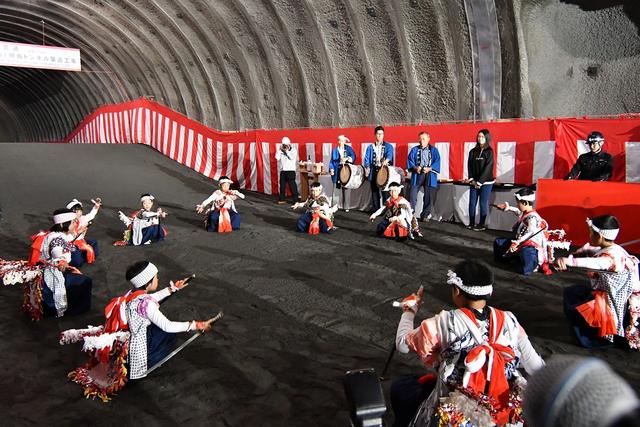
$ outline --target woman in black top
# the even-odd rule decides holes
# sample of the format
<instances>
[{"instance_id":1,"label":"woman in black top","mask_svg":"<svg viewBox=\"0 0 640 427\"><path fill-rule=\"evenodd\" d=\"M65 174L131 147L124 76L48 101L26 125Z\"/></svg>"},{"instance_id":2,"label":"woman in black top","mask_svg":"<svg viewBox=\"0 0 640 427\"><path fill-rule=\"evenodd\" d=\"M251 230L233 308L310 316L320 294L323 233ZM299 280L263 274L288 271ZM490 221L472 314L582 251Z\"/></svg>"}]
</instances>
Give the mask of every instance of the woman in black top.
<instances>
[{"instance_id":1,"label":"woman in black top","mask_svg":"<svg viewBox=\"0 0 640 427\"><path fill-rule=\"evenodd\" d=\"M476 137L477 145L469 152L468 161L468 174L470 187L469 208L469 214L470 222L467 228L477 231L481 231L486 229L485 222L488 212L489 197L495 179L493 171L494 169L494 154L490 145L491 141L491 135L487 129L481 129ZM475 224L476 208L478 197L480 200L480 219L477 225Z\"/></svg>"}]
</instances>

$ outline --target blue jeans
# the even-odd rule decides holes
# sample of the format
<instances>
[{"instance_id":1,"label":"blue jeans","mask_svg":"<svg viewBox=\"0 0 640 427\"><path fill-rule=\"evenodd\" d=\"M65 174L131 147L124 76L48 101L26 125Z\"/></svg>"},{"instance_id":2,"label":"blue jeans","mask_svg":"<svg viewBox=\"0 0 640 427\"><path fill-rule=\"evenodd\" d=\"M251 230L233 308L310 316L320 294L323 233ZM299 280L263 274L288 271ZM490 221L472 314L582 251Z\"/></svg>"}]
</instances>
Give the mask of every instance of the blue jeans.
<instances>
[{"instance_id":1,"label":"blue jeans","mask_svg":"<svg viewBox=\"0 0 640 427\"><path fill-rule=\"evenodd\" d=\"M484 225L488 214L489 197L493 186L493 184L485 184L479 189L472 187L470 188L469 203L469 211L470 225L474 225L475 223L476 206L479 198L480 200L480 221L477 223L480 225Z\"/></svg>"},{"instance_id":2,"label":"blue jeans","mask_svg":"<svg viewBox=\"0 0 640 427\"><path fill-rule=\"evenodd\" d=\"M504 256L511 245L511 239L505 238L496 238L494 241L494 258L496 262L509 262L515 260L520 260L520 273L526 276L531 275L538 265L538 251L534 248L530 246L521 247L515 255L505 257Z\"/></svg>"},{"instance_id":3,"label":"blue jeans","mask_svg":"<svg viewBox=\"0 0 640 427\"><path fill-rule=\"evenodd\" d=\"M421 189L423 190L423 205L422 210L419 216L420 218L424 218L431 213L431 209L434 204L437 191L437 187L432 187L428 185L429 181L429 174L422 173L418 175L416 184L411 186L410 191L410 203L412 208L416 214L415 210L418 194Z\"/></svg>"}]
</instances>

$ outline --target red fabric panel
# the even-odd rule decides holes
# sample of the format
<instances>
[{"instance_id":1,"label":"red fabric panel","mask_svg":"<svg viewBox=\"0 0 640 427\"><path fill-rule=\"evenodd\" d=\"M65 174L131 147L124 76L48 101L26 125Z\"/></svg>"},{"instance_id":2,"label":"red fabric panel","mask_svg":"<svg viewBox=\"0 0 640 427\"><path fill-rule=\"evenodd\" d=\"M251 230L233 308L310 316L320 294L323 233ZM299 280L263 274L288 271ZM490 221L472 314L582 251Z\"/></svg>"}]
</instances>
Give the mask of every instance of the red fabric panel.
<instances>
[{"instance_id":1,"label":"red fabric panel","mask_svg":"<svg viewBox=\"0 0 640 427\"><path fill-rule=\"evenodd\" d=\"M589 234L585 218L608 214L616 216L621 224L620 232L616 240L619 244L640 238L640 223L637 219L637 214L640 210L640 185L614 182L569 181L559 180L539 179L538 186L536 209L549 224L551 229L562 228L567 232L568 238L576 245L581 245L588 242ZM629 251L640 253L640 243L625 248Z\"/></svg>"}]
</instances>

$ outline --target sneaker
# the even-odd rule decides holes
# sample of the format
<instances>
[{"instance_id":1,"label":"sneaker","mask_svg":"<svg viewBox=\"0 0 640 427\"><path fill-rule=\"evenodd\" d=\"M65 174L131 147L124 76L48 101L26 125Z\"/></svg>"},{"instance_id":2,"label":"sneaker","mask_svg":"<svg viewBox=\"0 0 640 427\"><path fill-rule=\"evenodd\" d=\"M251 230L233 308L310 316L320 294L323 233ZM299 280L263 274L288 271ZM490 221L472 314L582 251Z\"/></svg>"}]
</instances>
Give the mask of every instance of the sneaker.
<instances>
[{"instance_id":1,"label":"sneaker","mask_svg":"<svg viewBox=\"0 0 640 427\"><path fill-rule=\"evenodd\" d=\"M474 224L470 224L465 227L465 228L469 230L473 230L475 227L475 225Z\"/></svg>"},{"instance_id":2,"label":"sneaker","mask_svg":"<svg viewBox=\"0 0 640 427\"><path fill-rule=\"evenodd\" d=\"M344 212L348 213L350 210L349 209L345 209Z\"/></svg>"},{"instance_id":3,"label":"sneaker","mask_svg":"<svg viewBox=\"0 0 640 427\"><path fill-rule=\"evenodd\" d=\"M282 204L286 204L286 201L283 200L279 200L277 203L277 204L282 205Z\"/></svg>"},{"instance_id":4,"label":"sneaker","mask_svg":"<svg viewBox=\"0 0 640 427\"><path fill-rule=\"evenodd\" d=\"M417 236L422 238L423 237L425 236L420 232L422 231L419 230L414 230L413 233Z\"/></svg>"},{"instance_id":5,"label":"sneaker","mask_svg":"<svg viewBox=\"0 0 640 427\"><path fill-rule=\"evenodd\" d=\"M477 224L479 225L475 225L473 228L474 231L484 231L486 230L486 226L481 224Z\"/></svg>"}]
</instances>

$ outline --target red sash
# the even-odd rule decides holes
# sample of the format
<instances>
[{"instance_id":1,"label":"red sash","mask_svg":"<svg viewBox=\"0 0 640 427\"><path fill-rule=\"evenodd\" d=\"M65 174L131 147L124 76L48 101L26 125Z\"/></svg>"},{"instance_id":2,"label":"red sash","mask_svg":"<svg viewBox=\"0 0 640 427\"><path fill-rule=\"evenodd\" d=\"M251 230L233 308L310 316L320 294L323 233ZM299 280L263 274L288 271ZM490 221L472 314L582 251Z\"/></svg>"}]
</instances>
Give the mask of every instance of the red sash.
<instances>
[{"instance_id":1,"label":"red sash","mask_svg":"<svg viewBox=\"0 0 640 427\"><path fill-rule=\"evenodd\" d=\"M31 249L31 253L28 261L29 265L34 265L38 263L40 256L42 246L44 239L50 232L44 232L42 231L36 234L35 234L30 237L32 241Z\"/></svg>"},{"instance_id":2,"label":"red sash","mask_svg":"<svg viewBox=\"0 0 640 427\"><path fill-rule=\"evenodd\" d=\"M121 306L127 304L134 299L146 292L143 290L138 290L113 299L112 299L104 310L106 321L105 320L104 331L106 333L111 333L128 330L128 326L127 319L123 319L121 316ZM96 357L104 363L108 362L111 349L107 347L97 352Z\"/></svg>"},{"instance_id":3,"label":"red sash","mask_svg":"<svg viewBox=\"0 0 640 427\"><path fill-rule=\"evenodd\" d=\"M390 223L387 227L384 232L384 236L389 238L404 237L408 237L408 228L400 223L402 221L390 221ZM395 212L397 212L399 208L399 203L402 198L398 197L395 201L390 198L387 202L387 207L389 210L393 207L396 208ZM397 226L397 232L395 231Z\"/></svg>"},{"instance_id":4,"label":"red sash","mask_svg":"<svg viewBox=\"0 0 640 427\"><path fill-rule=\"evenodd\" d=\"M515 353L512 348L496 343L504 325L505 315L501 310L486 307L495 314L496 324L494 324L492 314L489 323L489 342L475 347L468 353L465 359L465 365L470 375L466 388L472 391L475 396L485 394L495 400L495 406L498 411L494 416L495 424L502 425L508 422L511 409L508 405L510 388L505 373L505 367L508 362L515 358ZM477 325L477 321L472 311L466 308L459 309ZM469 371L475 369L474 373ZM482 366L477 367L478 363Z\"/></svg>"},{"instance_id":5,"label":"red sash","mask_svg":"<svg viewBox=\"0 0 640 427\"><path fill-rule=\"evenodd\" d=\"M232 230L231 222L230 220L230 216L227 208L221 207L220 210L219 218L218 231L220 233L224 233L231 232Z\"/></svg>"},{"instance_id":6,"label":"red sash","mask_svg":"<svg viewBox=\"0 0 640 427\"><path fill-rule=\"evenodd\" d=\"M617 332L615 318L608 303L608 296L605 291L597 290L593 290L594 299L578 306L576 308L585 320L589 326L593 327L598 329L598 336L603 337L609 335L615 335Z\"/></svg>"},{"instance_id":7,"label":"red sash","mask_svg":"<svg viewBox=\"0 0 640 427\"><path fill-rule=\"evenodd\" d=\"M73 243L79 250L84 251L86 252L87 258L87 263L90 264L94 263L96 258L95 253L93 247L89 244L87 243L85 239L76 239Z\"/></svg>"}]
</instances>

